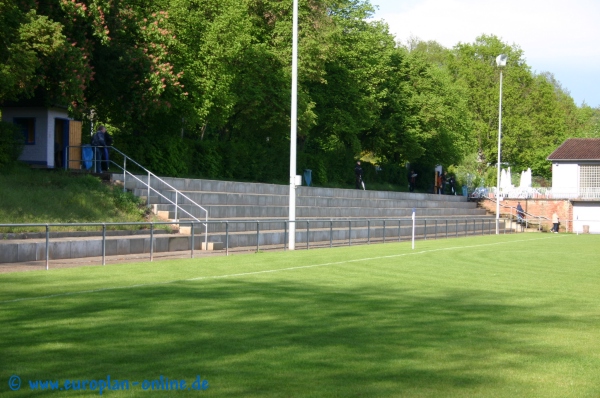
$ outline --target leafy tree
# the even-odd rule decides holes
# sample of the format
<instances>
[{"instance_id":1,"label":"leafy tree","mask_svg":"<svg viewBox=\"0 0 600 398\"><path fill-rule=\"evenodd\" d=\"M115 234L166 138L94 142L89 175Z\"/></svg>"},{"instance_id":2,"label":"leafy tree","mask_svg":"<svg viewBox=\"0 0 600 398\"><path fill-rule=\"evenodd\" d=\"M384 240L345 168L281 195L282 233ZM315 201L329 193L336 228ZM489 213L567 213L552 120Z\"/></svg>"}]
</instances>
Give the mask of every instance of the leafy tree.
<instances>
[{"instance_id":1,"label":"leafy tree","mask_svg":"<svg viewBox=\"0 0 600 398\"><path fill-rule=\"evenodd\" d=\"M586 104L583 104L577 111L577 122L579 126L577 133L577 137L586 138L600 138L600 107L593 108Z\"/></svg>"},{"instance_id":2,"label":"leafy tree","mask_svg":"<svg viewBox=\"0 0 600 398\"><path fill-rule=\"evenodd\" d=\"M154 2L86 0L79 1L53 0L44 3L31 0L12 2L2 0L1 26L5 38L0 46L3 61L0 68L0 101L37 97L49 104L68 104L72 113L79 117L93 107L104 118L122 122L142 119L148 112L171 106L169 102L182 96L179 85L180 73L176 72L171 61L170 47L175 39L165 26L168 15L163 11L157 10Z\"/></svg>"},{"instance_id":3,"label":"leafy tree","mask_svg":"<svg viewBox=\"0 0 600 398\"><path fill-rule=\"evenodd\" d=\"M23 145L22 133L16 126L11 123L1 122L0 120L0 170L4 169L8 169L15 163L22 152L24 144Z\"/></svg>"},{"instance_id":4,"label":"leafy tree","mask_svg":"<svg viewBox=\"0 0 600 398\"><path fill-rule=\"evenodd\" d=\"M573 101L551 74L533 74L524 60L522 51L517 45L509 46L496 37L483 35L471 44L460 43L453 48L454 57L449 59L449 67L457 81L462 82L467 88L469 107L473 124L473 132L470 139L475 142L480 159L484 164L495 165L497 161L499 84L499 71L495 64L495 58L500 54L508 55L507 67L503 68L502 129L502 162L510 164L514 169L531 167L535 174L548 177L550 170L550 165L545 158L570 134L579 128L576 119L577 112Z\"/></svg>"},{"instance_id":5,"label":"leafy tree","mask_svg":"<svg viewBox=\"0 0 600 398\"><path fill-rule=\"evenodd\" d=\"M75 99L82 93L72 69L81 69L82 63L80 49L69 42L63 31L63 26L47 16L38 14L34 2L2 0L0 4L0 77L0 102L22 98L30 98L34 96L36 89L43 89L49 96L49 100L55 100L64 95Z\"/></svg>"}]
</instances>

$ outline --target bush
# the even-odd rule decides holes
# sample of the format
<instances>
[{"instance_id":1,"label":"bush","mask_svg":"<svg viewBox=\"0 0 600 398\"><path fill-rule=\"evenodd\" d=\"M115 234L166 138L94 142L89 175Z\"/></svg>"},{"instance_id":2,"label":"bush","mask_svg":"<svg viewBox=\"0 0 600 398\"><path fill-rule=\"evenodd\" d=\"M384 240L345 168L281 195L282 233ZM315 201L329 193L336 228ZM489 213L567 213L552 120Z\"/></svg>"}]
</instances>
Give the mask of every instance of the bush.
<instances>
[{"instance_id":1,"label":"bush","mask_svg":"<svg viewBox=\"0 0 600 398\"><path fill-rule=\"evenodd\" d=\"M18 127L11 123L4 122L0 122L0 169L4 169L16 162L21 154L24 146L23 137Z\"/></svg>"}]
</instances>

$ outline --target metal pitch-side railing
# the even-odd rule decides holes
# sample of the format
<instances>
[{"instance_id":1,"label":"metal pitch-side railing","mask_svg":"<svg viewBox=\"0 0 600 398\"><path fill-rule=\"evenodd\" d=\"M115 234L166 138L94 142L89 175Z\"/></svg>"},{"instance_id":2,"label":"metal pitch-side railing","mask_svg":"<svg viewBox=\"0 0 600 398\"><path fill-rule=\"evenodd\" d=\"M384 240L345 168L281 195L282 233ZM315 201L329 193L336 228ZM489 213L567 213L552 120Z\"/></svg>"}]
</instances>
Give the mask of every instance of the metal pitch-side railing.
<instances>
[{"instance_id":1,"label":"metal pitch-side railing","mask_svg":"<svg viewBox=\"0 0 600 398\"><path fill-rule=\"evenodd\" d=\"M126 190L127 175L141 183L147 188L147 204L150 205L149 201L151 191L167 201L174 206L174 221L178 222L178 211L184 213L195 221L201 223L205 228L205 236L207 236L208 228L208 211L203 207L156 175L145 168L115 147L111 146L107 148L119 154L123 157L123 163L122 165L112 160L108 160L110 164L115 166L123 172L123 191ZM87 147L92 149L92 159L86 160L69 160L70 151L66 150L67 156L67 160L64 166L65 170L69 168L71 162L76 162L80 163L91 162L91 170L96 170L98 165L106 161L97 158L97 153L105 147L85 146L68 146L67 149L74 148L83 148ZM204 221L200 220L182 207L183 203L179 202L180 198L204 212ZM175 194L175 199L174 201L163 194L157 189L152 187L152 178L157 182L171 189ZM136 166L147 175L147 182L143 180L136 175L127 170L128 161Z\"/></svg>"},{"instance_id":2,"label":"metal pitch-side railing","mask_svg":"<svg viewBox=\"0 0 600 398\"><path fill-rule=\"evenodd\" d=\"M413 218L399 218L395 219L310 219L291 221L297 225L296 231L301 237L298 242L305 241L307 250L311 247L329 247L345 245L364 244L409 241L413 227ZM40 239L45 239L44 257L46 269L49 269L51 233L52 228L94 227L101 228L101 249L102 265L106 265L106 255L107 227L132 225L149 228L149 260L153 261L155 249L155 227L163 225L188 225L191 227L190 246L192 259L194 257L195 241L195 221L176 221L174 222L135 222L113 223L59 223L37 224L0 224L0 231L4 228L44 228L45 232L40 234ZM422 240L491 234L495 234L495 220L490 218L455 217L451 218L418 218L414 220L417 233L415 237ZM206 221L206 224L225 224L224 232L212 233L225 239L224 246L225 254L229 255L230 248L230 236L236 232L230 232L230 225L243 224L256 224L256 252L261 249L260 236L278 231L271 229L261 229L261 224L281 223L284 239L275 245L286 251L290 220L276 219L272 220L236 220ZM345 239L334 239L334 231L348 232ZM323 238L319 240L314 236L310 239L311 232L320 231ZM512 233L516 232L503 224L504 233ZM315 223L321 223L327 227L314 228ZM205 234L205 249L208 249L206 232ZM359 229L363 231L362 237L357 236ZM9 243L11 240L4 240L0 245ZM272 245L263 243L263 247ZM34 261L43 261L36 258ZM364 233L366 228L366 238Z\"/></svg>"}]
</instances>

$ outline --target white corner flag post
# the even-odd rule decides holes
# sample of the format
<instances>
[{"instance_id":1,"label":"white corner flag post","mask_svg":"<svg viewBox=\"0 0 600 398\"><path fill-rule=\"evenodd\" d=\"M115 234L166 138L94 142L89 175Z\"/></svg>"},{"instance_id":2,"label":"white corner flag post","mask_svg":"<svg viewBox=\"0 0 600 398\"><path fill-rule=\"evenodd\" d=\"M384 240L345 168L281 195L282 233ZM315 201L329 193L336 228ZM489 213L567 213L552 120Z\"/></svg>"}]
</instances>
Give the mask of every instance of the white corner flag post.
<instances>
[{"instance_id":1,"label":"white corner flag post","mask_svg":"<svg viewBox=\"0 0 600 398\"><path fill-rule=\"evenodd\" d=\"M416 211L414 207L412 210L412 247L413 251L415 247L415 221Z\"/></svg>"},{"instance_id":2,"label":"white corner flag post","mask_svg":"<svg viewBox=\"0 0 600 398\"><path fill-rule=\"evenodd\" d=\"M291 99L291 120L290 143L290 159L289 204L289 225L288 246L289 250L295 250L295 231L296 227L295 223L296 197L296 158L297 124L297 103L298 59L298 0L293 0L293 32L292 55L292 76Z\"/></svg>"}]
</instances>

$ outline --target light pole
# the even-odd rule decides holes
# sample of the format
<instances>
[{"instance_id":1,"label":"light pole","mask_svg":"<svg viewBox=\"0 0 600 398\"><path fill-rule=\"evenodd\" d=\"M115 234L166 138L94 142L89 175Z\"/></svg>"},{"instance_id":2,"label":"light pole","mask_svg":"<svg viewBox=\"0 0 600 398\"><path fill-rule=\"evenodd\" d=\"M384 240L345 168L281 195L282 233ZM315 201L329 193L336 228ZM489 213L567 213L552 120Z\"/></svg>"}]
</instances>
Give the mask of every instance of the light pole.
<instances>
[{"instance_id":1,"label":"light pole","mask_svg":"<svg viewBox=\"0 0 600 398\"><path fill-rule=\"evenodd\" d=\"M500 190L501 158L501 145L502 123L502 81L503 77L502 72L502 67L506 66L507 59L507 55L501 53L496 59L496 63L500 70L500 83L499 106L499 116L498 139L498 146L497 169L496 198L496 234L499 234L500 216Z\"/></svg>"},{"instance_id":2,"label":"light pole","mask_svg":"<svg viewBox=\"0 0 600 398\"><path fill-rule=\"evenodd\" d=\"M292 76L291 99L291 121L290 144L290 165L289 198L289 227L288 246L289 250L295 250L295 234L296 186L296 158L297 124L297 104L298 56L298 0L293 0L293 28L292 63Z\"/></svg>"}]
</instances>

